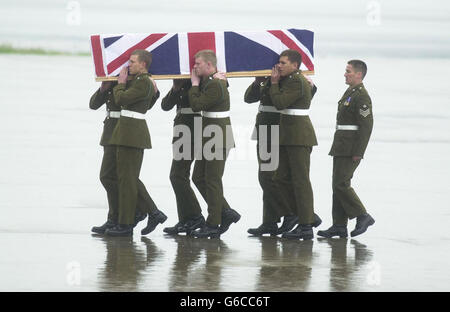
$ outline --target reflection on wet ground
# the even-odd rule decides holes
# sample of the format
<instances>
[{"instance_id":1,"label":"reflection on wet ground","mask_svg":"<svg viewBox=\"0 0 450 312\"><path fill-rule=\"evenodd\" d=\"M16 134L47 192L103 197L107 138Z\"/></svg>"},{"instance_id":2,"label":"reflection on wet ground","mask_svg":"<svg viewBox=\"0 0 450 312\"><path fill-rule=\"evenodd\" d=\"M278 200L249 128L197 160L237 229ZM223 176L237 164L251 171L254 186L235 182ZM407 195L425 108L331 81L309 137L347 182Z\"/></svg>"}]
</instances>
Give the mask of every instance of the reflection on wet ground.
<instances>
[{"instance_id":1,"label":"reflection on wet ground","mask_svg":"<svg viewBox=\"0 0 450 312\"><path fill-rule=\"evenodd\" d=\"M247 291L303 291L326 290L337 291L360 290L368 274L359 274L360 270L365 271L368 263L373 257L373 252L365 245L353 239L322 239L306 241L289 240L272 237L247 237L253 256L250 264L244 255L242 259L239 252L229 248L223 239L197 239L186 236L164 236L165 243L160 247L150 238L142 237L136 241L131 238L115 238L92 235L96 240L101 242L106 251L104 265L99 267L97 274L97 285L99 291L132 291L149 290L172 291L234 291L242 283L250 282ZM244 267L244 274L235 274L233 268ZM329 279L329 288L322 282L327 275ZM322 254L326 250L327 255L318 254L314 249L320 249ZM174 256L169 259L167 254L175 250ZM322 261L328 256L328 263ZM255 253L260 251L260 256ZM167 252L163 251L163 245Z\"/></svg>"}]
</instances>

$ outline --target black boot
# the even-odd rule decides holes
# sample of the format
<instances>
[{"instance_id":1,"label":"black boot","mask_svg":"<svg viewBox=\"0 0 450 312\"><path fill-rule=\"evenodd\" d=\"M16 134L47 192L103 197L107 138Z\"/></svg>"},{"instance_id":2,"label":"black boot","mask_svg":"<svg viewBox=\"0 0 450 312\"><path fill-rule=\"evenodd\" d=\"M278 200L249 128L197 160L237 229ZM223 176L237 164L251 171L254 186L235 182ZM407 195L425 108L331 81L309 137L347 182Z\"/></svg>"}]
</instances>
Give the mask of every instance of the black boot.
<instances>
[{"instance_id":1,"label":"black boot","mask_svg":"<svg viewBox=\"0 0 450 312\"><path fill-rule=\"evenodd\" d=\"M186 223L184 223L178 222L177 224L172 227L167 227L163 229L164 232L171 235L176 235L183 232L186 232Z\"/></svg>"},{"instance_id":2,"label":"black boot","mask_svg":"<svg viewBox=\"0 0 450 312\"><path fill-rule=\"evenodd\" d=\"M279 228L277 234L283 234L284 232L288 232L292 230L298 222L298 217L294 215L288 215L290 216L285 216L282 224Z\"/></svg>"},{"instance_id":3,"label":"black boot","mask_svg":"<svg viewBox=\"0 0 450 312\"><path fill-rule=\"evenodd\" d=\"M201 228L192 232L191 231L192 236L199 238L209 238L207 237L214 238L220 238L219 227L220 226L214 226L210 225L207 223L205 223Z\"/></svg>"},{"instance_id":4,"label":"black boot","mask_svg":"<svg viewBox=\"0 0 450 312\"><path fill-rule=\"evenodd\" d=\"M100 226L96 226L92 227L91 231L98 234L105 234L105 231L114 227L118 224L114 222L107 220L104 224Z\"/></svg>"},{"instance_id":5,"label":"black boot","mask_svg":"<svg viewBox=\"0 0 450 312\"><path fill-rule=\"evenodd\" d=\"M107 229L104 233L108 236L113 236L117 237L122 236L132 236L133 234L133 230L134 226L132 225L125 225L119 224L113 228Z\"/></svg>"},{"instance_id":6,"label":"black boot","mask_svg":"<svg viewBox=\"0 0 450 312\"><path fill-rule=\"evenodd\" d=\"M229 228L229 227L232 223L236 223L240 220L241 216L240 214L233 209L229 208L224 208L222 211L222 221L219 230L220 234L222 234L226 232Z\"/></svg>"},{"instance_id":7,"label":"black boot","mask_svg":"<svg viewBox=\"0 0 450 312\"><path fill-rule=\"evenodd\" d=\"M135 226L140 222L144 220L147 216L147 213L143 213L136 211L135 218L134 226Z\"/></svg>"},{"instance_id":8,"label":"black boot","mask_svg":"<svg viewBox=\"0 0 450 312\"><path fill-rule=\"evenodd\" d=\"M357 221L355 229L351 232L351 236L353 237L361 234L365 232L369 226L373 225L375 222L375 221L369 214L365 214L357 217Z\"/></svg>"},{"instance_id":9,"label":"black boot","mask_svg":"<svg viewBox=\"0 0 450 312\"><path fill-rule=\"evenodd\" d=\"M286 232L282 234L282 238L297 239L310 240L314 237L311 225L298 225L295 229L289 232Z\"/></svg>"},{"instance_id":10,"label":"black boot","mask_svg":"<svg viewBox=\"0 0 450 312\"><path fill-rule=\"evenodd\" d=\"M150 214L149 213L147 226L143 229L141 230L141 234L144 235L151 233L156 227L158 224L162 224L163 223L167 220L167 216L162 212L160 210L156 210L156 211Z\"/></svg>"},{"instance_id":11,"label":"black boot","mask_svg":"<svg viewBox=\"0 0 450 312\"><path fill-rule=\"evenodd\" d=\"M185 227L186 227L185 231L187 235L189 235L194 231L204 226L205 224L205 220L203 216L201 215L196 217L195 217L188 220L186 223Z\"/></svg>"},{"instance_id":12,"label":"black boot","mask_svg":"<svg viewBox=\"0 0 450 312\"><path fill-rule=\"evenodd\" d=\"M270 222L272 223L265 223L261 224L258 228L249 228L247 232L252 235L258 236L262 236L264 234L270 234L271 236L275 236L277 235L278 227L276 223L274 222Z\"/></svg>"},{"instance_id":13,"label":"black boot","mask_svg":"<svg viewBox=\"0 0 450 312\"><path fill-rule=\"evenodd\" d=\"M341 238L347 238L348 236L347 227L344 225L333 225L328 229L323 231L321 230L317 232L318 235L323 237L330 238L335 237L333 236L338 236Z\"/></svg>"},{"instance_id":14,"label":"black boot","mask_svg":"<svg viewBox=\"0 0 450 312\"><path fill-rule=\"evenodd\" d=\"M322 222L321 218L316 214L314 212L314 220L312 226L314 227L318 227Z\"/></svg>"}]
</instances>

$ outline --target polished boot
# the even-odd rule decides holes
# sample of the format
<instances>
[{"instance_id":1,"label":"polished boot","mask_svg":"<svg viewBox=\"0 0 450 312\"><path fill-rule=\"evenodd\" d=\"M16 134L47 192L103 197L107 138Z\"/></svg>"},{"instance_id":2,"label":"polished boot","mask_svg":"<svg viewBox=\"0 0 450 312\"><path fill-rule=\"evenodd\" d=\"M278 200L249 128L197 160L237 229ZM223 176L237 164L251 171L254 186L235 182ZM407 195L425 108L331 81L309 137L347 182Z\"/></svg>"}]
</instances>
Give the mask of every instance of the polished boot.
<instances>
[{"instance_id":1,"label":"polished boot","mask_svg":"<svg viewBox=\"0 0 450 312\"><path fill-rule=\"evenodd\" d=\"M186 229L185 230L186 234L189 235L194 231L204 226L205 224L205 218L201 215L196 217L195 217L188 220L185 225Z\"/></svg>"},{"instance_id":2,"label":"polished boot","mask_svg":"<svg viewBox=\"0 0 450 312\"><path fill-rule=\"evenodd\" d=\"M351 236L354 237L363 233L367 230L367 228L375 223L375 221L369 214L365 214L357 217L357 221L355 229L351 232Z\"/></svg>"},{"instance_id":3,"label":"polished boot","mask_svg":"<svg viewBox=\"0 0 450 312\"><path fill-rule=\"evenodd\" d=\"M108 236L120 237L118 236L132 236L133 234L133 230L134 226L132 225L125 225L119 224L113 228L107 229L104 233Z\"/></svg>"},{"instance_id":4,"label":"polished boot","mask_svg":"<svg viewBox=\"0 0 450 312\"><path fill-rule=\"evenodd\" d=\"M295 229L289 232L286 232L282 234L282 238L295 239L311 240L314 237L311 225L298 225Z\"/></svg>"},{"instance_id":5,"label":"polished boot","mask_svg":"<svg viewBox=\"0 0 450 312\"><path fill-rule=\"evenodd\" d=\"M261 236L264 234L270 234L271 236L275 236L277 235L278 227L276 223L274 222L270 223L265 223L261 224L258 228L249 228L247 232L252 235L257 236Z\"/></svg>"},{"instance_id":6,"label":"polished boot","mask_svg":"<svg viewBox=\"0 0 450 312\"><path fill-rule=\"evenodd\" d=\"M186 223L183 223L179 222L172 227L167 227L163 229L163 233L164 232L171 235L176 235L183 232L186 232Z\"/></svg>"},{"instance_id":7,"label":"polished boot","mask_svg":"<svg viewBox=\"0 0 450 312\"><path fill-rule=\"evenodd\" d=\"M229 227L232 223L236 223L240 220L241 216L240 214L233 209L229 208L224 208L222 211L222 221L219 230L220 234L222 234L226 232L229 228Z\"/></svg>"},{"instance_id":8,"label":"polished boot","mask_svg":"<svg viewBox=\"0 0 450 312\"><path fill-rule=\"evenodd\" d=\"M201 228L192 232L191 231L192 236L199 238L209 238L207 237L214 238L219 238L220 236L219 230L219 226L213 226L206 223L201 227Z\"/></svg>"},{"instance_id":9,"label":"polished boot","mask_svg":"<svg viewBox=\"0 0 450 312\"><path fill-rule=\"evenodd\" d=\"M331 238L335 236L339 236L341 238L346 238L348 237L348 233L347 228L345 225L332 225L329 229L325 230L321 230L317 232L317 235L328 238Z\"/></svg>"},{"instance_id":10,"label":"polished boot","mask_svg":"<svg viewBox=\"0 0 450 312\"><path fill-rule=\"evenodd\" d=\"M156 227L158 224L162 224L163 223L167 220L167 216L162 212L160 210L156 210L156 211L150 214L149 213L147 226L143 229L141 230L141 234L144 235L151 233Z\"/></svg>"},{"instance_id":11,"label":"polished boot","mask_svg":"<svg viewBox=\"0 0 450 312\"><path fill-rule=\"evenodd\" d=\"M290 216L285 216L282 224L279 228L277 234L284 234L282 233L287 232L291 231L298 222L298 217L294 215L288 215Z\"/></svg>"},{"instance_id":12,"label":"polished boot","mask_svg":"<svg viewBox=\"0 0 450 312\"><path fill-rule=\"evenodd\" d=\"M91 231L98 234L105 234L105 231L114 227L118 224L114 222L107 220L104 224L100 226L96 226L92 227Z\"/></svg>"}]
</instances>

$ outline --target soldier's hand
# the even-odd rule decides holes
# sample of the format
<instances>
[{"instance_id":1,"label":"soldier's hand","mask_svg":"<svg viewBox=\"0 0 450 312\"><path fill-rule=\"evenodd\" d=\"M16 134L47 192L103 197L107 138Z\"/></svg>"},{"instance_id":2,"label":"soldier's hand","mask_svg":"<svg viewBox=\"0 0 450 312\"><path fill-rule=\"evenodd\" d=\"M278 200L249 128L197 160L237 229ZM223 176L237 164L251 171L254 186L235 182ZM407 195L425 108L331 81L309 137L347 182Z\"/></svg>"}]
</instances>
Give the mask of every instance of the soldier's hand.
<instances>
[{"instance_id":1,"label":"soldier's hand","mask_svg":"<svg viewBox=\"0 0 450 312\"><path fill-rule=\"evenodd\" d=\"M352 161L355 162L360 161L362 158L363 157L357 156L352 156Z\"/></svg>"},{"instance_id":2,"label":"soldier's hand","mask_svg":"<svg viewBox=\"0 0 450 312\"><path fill-rule=\"evenodd\" d=\"M311 87L311 89L314 85L314 83L311 78L307 75L303 74L303 75L307 81L308 81Z\"/></svg>"},{"instance_id":3,"label":"soldier's hand","mask_svg":"<svg viewBox=\"0 0 450 312\"><path fill-rule=\"evenodd\" d=\"M118 81L118 83L126 83L128 75L128 67L126 66L124 66L121 70L119 74Z\"/></svg>"},{"instance_id":4,"label":"soldier's hand","mask_svg":"<svg viewBox=\"0 0 450 312\"><path fill-rule=\"evenodd\" d=\"M257 85L259 85L264 82L267 78L268 77L255 77L254 83Z\"/></svg>"},{"instance_id":5,"label":"soldier's hand","mask_svg":"<svg viewBox=\"0 0 450 312\"><path fill-rule=\"evenodd\" d=\"M180 89L185 81L185 79L173 79L173 85L172 89L175 91L181 90Z\"/></svg>"},{"instance_id":6,"label":"soldier's hand","mask_svg":"<svg viewBox=\"0 0 450 312\"><path fill-rule=\"evenodd\" d=\"M112 81L103 81L100 87L100 92L104 92L109 89L110 89L111 85L112 85Z\"/></svg>"},{"instance_id":7,"label":"soldier's hand","mask_svg":"<svg viewBox=\"0 0 450 312\"><path fill-rule=\"evenodd\" d=\"M191 76L191 80L192 86L198 86L200 82L200 78L197 75L194 68L193 70L192 68Z\"/></svg>"},{"instance_id":8,"label":"soldier's hand","mask_svg":"<svg viewBox=\"0 0 450 312\"><path fill-rule=\"evenodd\" d=\"M227 78L225 73L223 72L218 72L214 74L213 77L213 78L218 79L219 79L227 81Z\"/></svg>"},{"instance_id":9,"label":"soldier's hand","mask_svg":"<svg viewBox=\"0 0 450 312\"><path fill-rule=\"evenodd\" d=\"M280 74L279 70L278 65L276 65L272 68L271 79L271 83L278 83L280 79Z\"/></svg>"}]
</instances>

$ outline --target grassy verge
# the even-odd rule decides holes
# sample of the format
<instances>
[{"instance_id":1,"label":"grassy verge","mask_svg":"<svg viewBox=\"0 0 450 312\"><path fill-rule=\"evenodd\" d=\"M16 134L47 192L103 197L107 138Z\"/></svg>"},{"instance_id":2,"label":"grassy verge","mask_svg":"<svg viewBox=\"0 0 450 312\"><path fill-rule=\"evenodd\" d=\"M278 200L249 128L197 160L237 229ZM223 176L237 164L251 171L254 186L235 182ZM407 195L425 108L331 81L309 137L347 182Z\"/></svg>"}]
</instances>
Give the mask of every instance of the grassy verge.
<instances>
[{"instance_id":1,"label":"grassy verge","mask_svg":"<svg viewBox=\"0 0 450 312\"><path fill-rule=\"evenodd\" d=\"M36 55L57 55L84 56L90 56L90 53L84 52L74 52L76 53L58 51L41 49L42 48L19 48L6 44L0 44L0 54L15 54Z\"/></svg>"}]
</instances>

